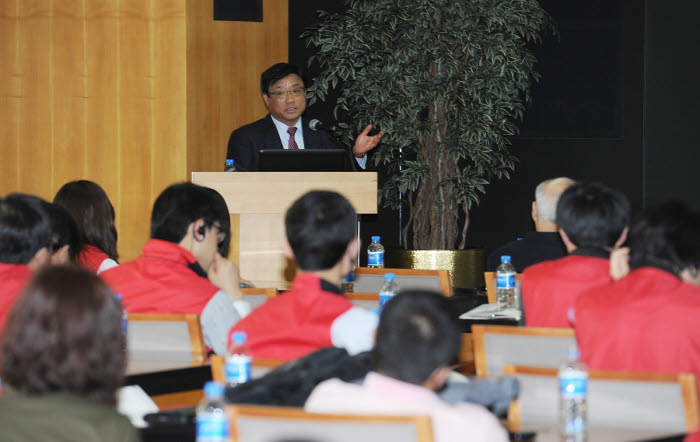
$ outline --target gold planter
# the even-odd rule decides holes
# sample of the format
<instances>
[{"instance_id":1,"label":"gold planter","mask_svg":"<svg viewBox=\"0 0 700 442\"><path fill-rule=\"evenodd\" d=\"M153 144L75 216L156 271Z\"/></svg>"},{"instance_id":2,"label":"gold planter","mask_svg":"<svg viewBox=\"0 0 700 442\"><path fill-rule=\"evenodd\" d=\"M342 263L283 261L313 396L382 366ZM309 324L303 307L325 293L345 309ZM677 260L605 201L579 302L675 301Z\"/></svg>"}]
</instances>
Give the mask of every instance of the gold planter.
<instances>
[{"instance_id":1,"label":"gold planter","mask_svg":"<svg viewBox=\"0 0 700 442\"><path fill-rule=\"evenodd\" d=\"M390 249L385 252L385 266L389 268L404 268L430 270L449 270L453 287L465 287L480 288L484 286L484 275L486 260L485 249L448 250L418 250Z\"/></svg>"}]
</instances>

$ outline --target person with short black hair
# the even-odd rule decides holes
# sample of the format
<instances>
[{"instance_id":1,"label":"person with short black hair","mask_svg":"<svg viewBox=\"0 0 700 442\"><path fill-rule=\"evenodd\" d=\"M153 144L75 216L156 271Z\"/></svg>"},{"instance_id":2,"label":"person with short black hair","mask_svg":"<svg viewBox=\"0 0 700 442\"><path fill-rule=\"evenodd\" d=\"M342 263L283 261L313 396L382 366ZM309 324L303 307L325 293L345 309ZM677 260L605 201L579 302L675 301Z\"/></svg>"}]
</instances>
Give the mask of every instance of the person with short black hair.
<instances>
[{"instance_id":1,"label":"person with short black hair","mask_svg":"<svg viewBox=\"0 0 700 442\"><path fill-rule=\"evenodd\" d=\"M578 295L589 288L605 284L611 281L609 270L609 259L611 251L623 244L627 236L630 214L630 207L627 198L619 191L599 183L576 183L567 188L559 199L556 210L556 221L560 235L569 255L563 258L543 262L527 268L523 273L521 289L526 325L540 327L571 327L569 313Z\"/></svg>"},{"instance_id":2,"label":"person with short black hair","mask_svg":"<svg viewBox=\"0 0 700 442\"><path fill-rule=\"evenodd\" d=\"M688 372L700 377L700 328L697 324L700 317L700 214L677 202L669 202L646 210L631 227L629 238L629 273L618 280L582 293L577 299L575 307L575 329L583 360L593 369L673 373Z\"/></svg>"},{"instance_id":3,"label":"person with short black hair","mask_svg":"<svg viewBox=\"0 0 700 442\"><path fill-rule=\"evenodd\" d=\"M303 73L297 66L286 63L276 63L261 74L261 87L262 97L269 114L264 118L234 130L230 135L226 159L234 159L237 170L244 171L258 171L259 150L264 149L334 149L338 148L324 130L311 130L302 123L302 115L306 109L306 84ZM372 136L368 136L372 125L368 125L356 138L352 151L360 166L365 169L367 160L366 153L376 146L382 137L382 133Z\"/></svg>"},{"instance_id":4,"label":"person with short black hair","mask_svg":"<svg viewBox=\"0 0 700 442\"><path fill-rule=\"evenodd\" d=\"M123 382L126 364L125 337L121 328L121 307L113 294L97 276L83 269L58 266L42 270L30 281L15 304L3 335L0 351L0 372L6 392L0 398L0 425L3 441L63 441L67 440L102 441L137 441L139 435L127 419L116 412L116 392Z\"/></svg>"},{"instance_id":5,"label":"person with short black hair","mask_svg":"<svg viewBox=\"0 0 700 442\"><path fill-rule=\"evenodd\" d=\"M78 226L74 219L66 209L56 204L51 204L50 208L52 228L52 237L50 250L51 254L51 265L70 265L77 264L80 252L82 248Z\"/></svg>"},{"instance_id":6,"label":"person with short black hair","mask_svg":"<svg viewBox=\"0 0 700 442\"><path fill-rule=\"evenodd\" d=\"M161 193L154 203L151 220L151 238L144 247L139 258L108 270L101 274L115 292L123 294L123 304L127 311L133 313L192 313L200 315L205 344L219 354L225 354L227 346L227 331L242 317L249 313L250 307L242 298L238 268L224 257L228 254L230 239L230 215L223 197L212 189L189 183L178 183L170 186Z\"/></svg>"},{"instance_id":7,"label":"person with short black hair","mask_svg":"<svg viewBox=\"0 0 700 442\"><path fill-rule=\"evenodd\" d=\"M444 402L434 393L445 384L450 370L449 366L455 361L461 345L460 327L447 299L438 293L416 290L412 291L402 291L388 302L383 309L376 335L376 343L372 352L373 368L360 385L333 379L322 382L312 392L305 405L307 411L325 413L427 415L431 417L435 442L468 441L508 441L507 434L496 418L485 409L475 404L465 403L450 405Z\"/></svg>"},{"instance_id":8,"label":"person with short black hair","mask_svg":"<svg viewBox=\"0 0 700 442\"><path fill-rule=\"evenodd\" d=\"M37 197L19 193L14 193L0 199L0 334L2 331L8 314L21 290L26 284L33 272L39 270L50 263L51 223L48 203Z\"/></svg>"},{"instance_id":9,"label":"person with short black hair","mask_svg":"<svg viewBox=\"0 0 700 442\"><path fill-rule=\"evenodd\" d=\"M252 357L292 360L325 347L334 346L344 348L352 355L372 348L373 335L377 322L377 315L357 307L344 297L340 285L342 276L350 271L358 253L358 240L356 234L356 212L348 200L338 193L329 191L311 191L296 200L285 214L286 239L285 248L288 255L295 259L300 272L296 277L290 290L266 302L236 324L231 331L246 331L248 338L247 345Z\"/></svg>"},{"instance_id":10,"label":"person with short black hair","mask_svg":"<svg viewBox=\"0 0 700 442\"><path fill-rule=\"evenodd\" d=\"M78 259L80 265L98 274L105 270L118 265L117 238L117 231L115 225L115 212L113 206L106 193L97 183L86 180L78 180L64 184L55 195L53 203L66 209L78 225L82 246Z\"/></svg>"}]
</instances>

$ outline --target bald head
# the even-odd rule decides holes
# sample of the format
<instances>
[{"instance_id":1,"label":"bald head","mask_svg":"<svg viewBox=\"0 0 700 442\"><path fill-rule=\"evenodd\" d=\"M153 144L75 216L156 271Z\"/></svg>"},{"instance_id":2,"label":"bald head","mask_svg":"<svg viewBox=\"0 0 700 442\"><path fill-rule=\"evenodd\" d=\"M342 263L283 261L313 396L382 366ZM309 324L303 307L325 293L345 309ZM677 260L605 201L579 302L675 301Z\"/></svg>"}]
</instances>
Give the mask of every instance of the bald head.
<instances>
[{"instance_id":1,"label":"bald head","mask_svg":"<svg viewBox=\"0 0 700 442\"><path fill-rule=\"evenodd\" d=\"M569 178L562 177L542 181L536 188L535 193L535 201L533 202L532 217L535 223L536 231L557 231L557 226L555 222L556 214L556 207L560 196L574 181Z\"/></svg>"}]
</instances>

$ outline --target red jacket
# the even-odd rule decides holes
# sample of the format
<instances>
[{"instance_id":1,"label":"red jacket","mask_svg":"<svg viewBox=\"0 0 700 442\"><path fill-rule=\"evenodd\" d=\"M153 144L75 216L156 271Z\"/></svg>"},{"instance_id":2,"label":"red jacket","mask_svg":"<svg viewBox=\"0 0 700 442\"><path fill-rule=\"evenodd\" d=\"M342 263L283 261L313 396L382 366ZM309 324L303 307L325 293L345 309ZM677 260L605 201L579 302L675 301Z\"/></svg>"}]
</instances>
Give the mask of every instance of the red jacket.
<instances>
[{"instance_id":1,"label":"red jacket","mask_svg":"<svg viewBox=\"0 0 700 442\"><path fill-rule=\"evenodd\" d=\"M249 352L253 357L292 360L322 348L332 346L331 328L337 318L355 306L340 294L323 290L321 278L309 273L301 273L296 277L290 290L266 302L238 322L230 331L245 331L248 337L247 344Z\"/></svg>"},{"instance_id":2,"label":"red jacket","mask_svg":"<svg viewBox=\"0 0 700 442\"><path fill-rule=\"evenodd\" d=\"M9 314L16 300L30 278L32 274L31 269L25 265L19 264L12 264L0 263L0 335L3 330Z\"/></svg>"},{"instance_id":3,"label":"red jacket","mask_svg":"<svg viewBox=\"0 0 700 442\"><path fill-rule=\"evenodd\" d=\"M109 256L98 248L91 245L84 245L80 252L78 257L78 261L80 265L94 273L97 273L98 269L105 259L110 259Z\"/></svg>"},{"instance_id":4,"label":"red jacket","mask_svg":"<svg viewBox=\"0 0 700 442\"><path fill-rule=\"evenodd\" d=\"M569 309L573 308L577 296L585 290L610 282L609 269L609 259L577 255L571 255L555 260L547 261L528 267L523 273L521 284L521 289L526 325L536 327L571 327L569 320Z\"/></svg>"},{"instance_id":5,"label":"red jacket","mask_svg":"<svg viewBox=\"0 0 700 442\"><path fill-rule=\"evenodd\" d=\"M593 369L608 370L662 372L669 373L688 372L700 377L700 288L684 282L669 272L650 267L643 267L632 272L620 280L586 292L578 298L575 308L575 329L583 360Z\"/></svg>"},{"instance_id":6,"label":"red jacket","mask_svg":"<svg viewBox=\"0 0 700 442\"><path fill-rule=\"evenodd\" d=\"M189 252L176 244L166 241L152 239L145 245L139 258L102 272L100 276L105 280L115 293L122 294L122 302L125 309L132 313L191 313L200 314L211 298L219 289L206 278L196 274L188 265L196 262L195 257Z\"/></svg>"}]
</instances>

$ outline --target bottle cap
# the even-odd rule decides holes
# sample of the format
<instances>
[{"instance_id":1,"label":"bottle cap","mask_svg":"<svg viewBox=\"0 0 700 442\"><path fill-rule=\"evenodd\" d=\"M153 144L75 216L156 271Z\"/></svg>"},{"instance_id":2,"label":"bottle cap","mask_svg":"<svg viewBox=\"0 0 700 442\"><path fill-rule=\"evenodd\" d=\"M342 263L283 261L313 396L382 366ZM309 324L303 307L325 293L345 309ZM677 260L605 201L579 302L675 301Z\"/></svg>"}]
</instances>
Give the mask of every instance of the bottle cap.
<instances>
[{"instance_id":1,"label":"bottle cap","mask_svg":"<svg viewBox=\"0 0 700 442\"><path fill-rule=\"evenodd\" d=\"M245 343L247 339L247 335L245 331L234 331L231 336L231 340L232 340L234 344L241 344Z\"/></svg>"},{"instance_id":2,"label":"bottle cap","mask_svg":"<svg viewBox=\"0 0 700 442\"><path fill-rule=\"evenodd\" d=\"M573 345L569 346L568 349L567 353L568 355L568 359L572 359L571 360L580 358L580 352L578 348L574 343Z\"/></svg>"},{"instance_id":3,"label":"bottle cap","mask_svg":"<svg viewBox=\"0 0 700 442\"><path fill-rule=\"evenodd\" d=\"M511 256L509 255L502 255L501 258L501 263L510 263L511 261Z\"/></svg>"},{"instance_id":4,"label":"bottle cap","mask_svg":"<svg viewBox=\"0 0 700 442\"><path fill-rule=\"evenodd\" d=\"M379 242L380 240L380 236L372 236L371 238L372 242Z\"/></svg>"},{"instance_id":5,"label":"bottle cap","mask_svg":"<svg viewBox=\"0 0 700 442\"><path fill-rule=\"evenodd\" d=\"M226 159L225 161L225 165L233 165L234 163L234 159Z\"/></svg>"},{"instance_id":6,"label":"bottle cap","mask_svg":"<svg viewBox=\"0 0 700 442\"><path fill-rule=\"evenodd\" d=\"M395 274L393 273L386 273L384 276L385 281L392 282L395 280Z\"/></svg>"},{"instance_id":7,"label":"bottle cap","mask_svg":"<svg viewBox=\"0 0 700 442\"><path fill-rule=\"evenodd\" d=\"M207 381L204 386L204 392L206 397L211 398L219 397L223 397L225 390L225 386L219 382L211 381Z\"/></svg>"}]
</instances>

